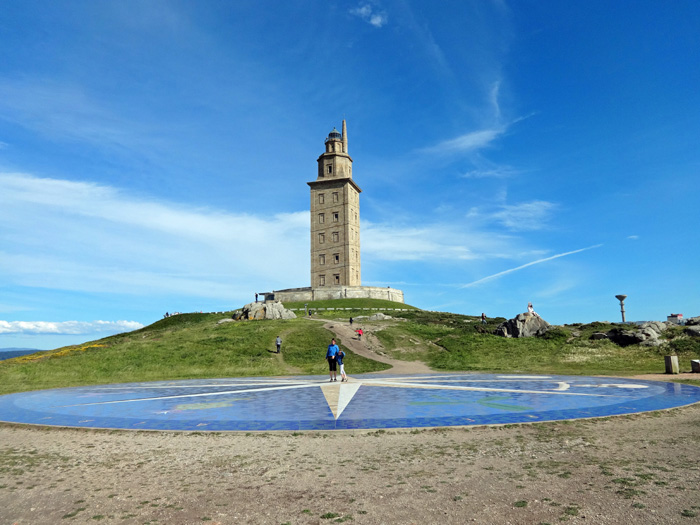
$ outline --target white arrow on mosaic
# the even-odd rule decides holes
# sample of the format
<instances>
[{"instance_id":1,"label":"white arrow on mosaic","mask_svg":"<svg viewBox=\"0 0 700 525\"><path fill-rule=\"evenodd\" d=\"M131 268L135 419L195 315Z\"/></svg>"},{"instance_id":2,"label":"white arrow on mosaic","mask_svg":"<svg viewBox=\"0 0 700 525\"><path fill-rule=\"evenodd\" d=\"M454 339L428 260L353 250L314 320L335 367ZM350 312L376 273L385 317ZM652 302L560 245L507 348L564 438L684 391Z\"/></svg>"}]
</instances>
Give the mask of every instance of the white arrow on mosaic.
<instances>
[{"instance_id":1,"label":"white arrow on mosaic","mask_svg":"<svg viewBox=\"0 0 700 525\"><path fill-rule=\"evenodd\" d=\"M335 419L337 420L350 402L362 384L362 382L352 382L342 383L338 384L325 384L320 387Z\"/></svg>"}]
</instances>

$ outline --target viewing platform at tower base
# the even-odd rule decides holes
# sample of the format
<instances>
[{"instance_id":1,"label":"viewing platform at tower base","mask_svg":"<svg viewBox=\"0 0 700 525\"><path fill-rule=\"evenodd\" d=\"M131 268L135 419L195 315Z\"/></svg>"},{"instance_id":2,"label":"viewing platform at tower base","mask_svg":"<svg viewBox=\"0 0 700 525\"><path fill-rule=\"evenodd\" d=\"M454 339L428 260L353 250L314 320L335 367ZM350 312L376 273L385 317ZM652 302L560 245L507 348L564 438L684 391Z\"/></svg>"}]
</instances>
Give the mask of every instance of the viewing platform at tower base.
<instances>
[{"instance_id":1,"label":"viewing platform at tower base","mask_svg":"<svg viewBox=\"0 0 700 525\"><path fill-rule=\"evenodd\" d=\"M283 302L305 302L319 300L329 300L353 298L357 298L382 299L397 302L404 303L404 294L402 290L389 287L349 286L336 285L313 288L309 287L278 290L264 294L264 300L268 301L273 300L277 300Z\"/></svg>"}]
</instances>

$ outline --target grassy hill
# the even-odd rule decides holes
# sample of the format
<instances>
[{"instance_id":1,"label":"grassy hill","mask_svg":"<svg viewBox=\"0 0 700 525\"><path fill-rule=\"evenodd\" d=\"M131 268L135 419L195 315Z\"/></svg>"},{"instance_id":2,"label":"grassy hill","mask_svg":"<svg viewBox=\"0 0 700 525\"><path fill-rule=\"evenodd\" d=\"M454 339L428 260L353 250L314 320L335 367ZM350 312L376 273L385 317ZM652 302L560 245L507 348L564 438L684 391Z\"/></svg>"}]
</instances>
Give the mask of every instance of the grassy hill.
<instances>
[{"instance_id":1,"label":"grassy hill","mask_svg":"<svg viewBox=\"0 0 700 525\"><path fill-rule=\"evenodd\" d=\"M325 349L333 334L322 327L323 323L303 318L289 320L216 323L231 314L181 314L158 321L140 330L35 355L0 361L0 393L79 385L193 378L320 374L326 374ZM423 361L436 370L453 370L566 374L595 374L628 375L664 371L663 355L678 354L682 369L689 368L690 359L700 359L700 342L683 336L681 329L668 329L666 346L650 349L635 345L622 348L609 341L592 341L589 334L613 328L600 323L559 327L540 338L506 339L492 334L502 318L492 319L483 327L477 317L425 311L388 301L347 299L308 303L316 318L345 320L384 311L395 319L375 322L359 320L372 347L397 359ZM349 355L352 374L384 370L386 365L355 355ZM274 354L274 340L278 334L284 341L282 355ZM302 308L304 304L290 304L284 306ZM400 312L392 308L409 308Z\"/></svg>"}]
</instances>

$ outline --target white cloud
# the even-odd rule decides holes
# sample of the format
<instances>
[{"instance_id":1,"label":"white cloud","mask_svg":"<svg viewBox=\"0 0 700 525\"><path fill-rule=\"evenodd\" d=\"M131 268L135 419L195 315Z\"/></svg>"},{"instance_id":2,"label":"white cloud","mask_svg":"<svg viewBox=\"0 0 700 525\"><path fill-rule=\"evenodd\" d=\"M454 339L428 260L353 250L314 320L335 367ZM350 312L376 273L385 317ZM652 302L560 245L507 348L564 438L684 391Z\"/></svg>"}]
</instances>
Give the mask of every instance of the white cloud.
<instances>
[{"instance_id":1,"label":"white cloud","mask_svg":"<svg viewBox=\"0 0 700 525\"><path fill-rule=\"evenodd\" d=\"M380 28L388 23L388 17L385 11L375 11L373 7L369 4L363 4L358 7L350 10L351 14L360 18L374 27Z\"/></svg>"},{"instance_id":2,"label":"white cloud","mask_svg":"<svg viewBox=\"0 0 700 525\"><path fill-rule=\"evenodd\" d=\"M520 171L508 166L495 166L497 167L485 168L480 168L468 171L461 176L464 178L470 179L487 178L507 178L515 176L521 173Z\"/></svg>"},{"instance_id":3,"label":"white cloud","mask_svg":"<svg viewBox=\"0 0 700 525\"><path fill-rule=\"evenodd\" d=\"M130 331L143 328L143 324L133 321L105 321L99 320L91 322L68 321L62 322L30 321L9 321L0 320L0 334L23 334L27 335L38 334L81 335L100 333L118 333Z\"/></svg>"},{"instance_id":4,"label":"white cloud","mask_svg":"<svg viewBox=\"0 0 700 525\"><path fill-rule=\"evenodd\" d=\"M230 300L251 282L267 283L269 287L302 285L308 281L308 212L264 216L260 217L135 198L108 186L91 183L39 178L30 175L0 173L0 220L4 226L0 231L0 284L40 287L54 289L137 294L170 293Z\"/></svg>"},{"instance_id":5,"label":"white cloud","mask_svg":"<svg viewBox=\"0 0 700 525\"><path fill-rule=\"evenodd\" d=\"M491 275L461 286L461 288L465 288L472 287L485 282L493 280L528 267L550 261L559 258L589 250L601 247L602 244L592 246L564 253L559 254L527 263L526 264Z\"/></svg>"},{"instance_id":6,"label":"white cloud","mask_svg":"<svg viewBox=\"0 0 700 525\"><path fill-rule=\"evenodd\" d=\"M491 145L504 132L503 128L490 128L470 132L455 138L444 141L434 146L422 149L424 153L446 154L460 152L474 152L485 148Z\"/></svg>"},{"instance_id":7,"label":"white cloud","mask_svg":"<svg viewBox=\"0 0 700 525\"><path fill-rule=\"evenodd\" d=\"M556 204L545 201L533 201L514 205L502 205L500 211L495 212L490 215L491 219L497 221L507 228L514 231L528 231L537 230L543 228L551 213L556 208Z\"/></svg>"},{"instance_id":8,"label":"white cloud","mask_svg":"<svg viewBox=\"0 0 700 525\"><path fill-rule=\"evenodd\" d=\"M465 230L461 225L439 223L416 227L389 226L362 222L362 253L374 260L413 261L465 261L479 259L508 257L517 241L510 237L486 232L477 232Z\"/></svg>"},{"instance_id":9,"label":"white cloud","mask_svg":"<svg viewBox=\"0 0 700 525\"><path fill-rule=\"evenodd\" d=\"M7 79L0 82L0 116L19 125L57 140L86 142L120 148L133 143L137 130L140 138L149 136L146 130L140 130L137 124L103 109L98 102L90 98L81 87L44 79L40 81L12 80Z\"/></svg>"}]
</instances>

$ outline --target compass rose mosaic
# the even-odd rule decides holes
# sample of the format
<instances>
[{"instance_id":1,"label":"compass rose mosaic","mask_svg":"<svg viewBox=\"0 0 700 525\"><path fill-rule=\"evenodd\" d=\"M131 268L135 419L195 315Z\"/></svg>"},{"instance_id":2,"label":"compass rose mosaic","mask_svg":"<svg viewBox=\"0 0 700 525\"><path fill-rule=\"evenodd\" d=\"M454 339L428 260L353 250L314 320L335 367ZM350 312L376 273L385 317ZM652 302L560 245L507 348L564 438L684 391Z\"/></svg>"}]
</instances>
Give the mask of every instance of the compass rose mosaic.
<instances>
[{"instance_id":1,"label":"compass rose mosaic","mask_svg":"<svg viewBox=\"0 0 700 525\"><path fill-rule=\"evenodd\" d=\"M170 381L92 386L28 392L0 396L0 421L56 426L156 430L207 431L319 430L429 427L518 423L609 416L672 408L700 402L700 388L682 384L604 377L526 375L501 375L445 373L400 376L367 374L351 377L347 383L331 382L319 376L272 378L246 378Z\"/></svg>"}]
</instances>

